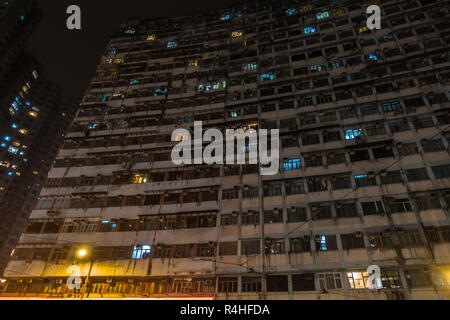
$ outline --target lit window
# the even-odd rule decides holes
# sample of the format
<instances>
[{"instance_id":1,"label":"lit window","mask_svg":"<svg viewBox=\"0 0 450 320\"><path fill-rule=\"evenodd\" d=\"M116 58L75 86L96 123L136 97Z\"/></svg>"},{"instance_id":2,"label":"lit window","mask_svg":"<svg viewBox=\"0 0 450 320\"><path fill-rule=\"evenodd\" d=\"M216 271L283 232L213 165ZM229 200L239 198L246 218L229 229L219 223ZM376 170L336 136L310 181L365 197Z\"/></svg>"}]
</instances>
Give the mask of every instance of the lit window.
<instances>
[{"instance_id":1,"label":"lit window","mask_svg":"<svg viewBox=\"0 0 450 320\"><path fill-rule=\"evenodd\" d=\"M126 32L123 33L128 34L134 34L136 32L135 29L131 28L128 29L124 31Z\"/></svg>"},{"instance_id":2,"label":"lit window","mask_svg":"<svg viewBox=\"0 0 450 320\"><path fill-rule=\"evenodd\" d=\"M8 151L9 152L15 154L19 153L18 152L18 149L12 146L9 146Z\"/></svg>"},{"instance_id":3,"label":"lit window","mask_svg":"<svg viewBox=\"0 0 450 320\"><path fill-rule=\"evenodd\" d=\"M350 288L355 289L360 289L369 288L368 285L368 280L369 276L367 272L349 272L348 271L347 276L349 283ZM382 287L381 283L381 277L380 279L376 279L380 282L380 288Z\"/></svg>"},{"instance_id":4,"label":"lit window","mask_svg":"<svg viewBox=\"0 0 450 320\"><path fill-rule=\"evenodd\" d=\"M304 29L304 34L308 34L316 32L316 28L312 27L307 27L305 28Z\"/></svg>"},{"instance_id":5,"label":"lit window","mask_svg":"<svg viewBox=\"0 0 450 320\"><path fill-rule=\"evenodd\" d=\"M13 176L14 173L10 171L9 173L8 171L8 176Z\"/></svg>"},{"instance_id":6,"label":"lit window","mask_svg":"<svg viewBox=\"0 0 450 320\"><path fill-rule=\"evenodd\" d=\"M352 140L361 135L361 129L350 129L346 131L345 135L345 139L348 140Z\"/></svg>"},{"instance_id":7,"label":"lit window","mask_svg":"<svg viewBox=\"0 0 450 320\"><path fill-rule=\"evenodd\" d=\"M35 118L39 115L38 114L37 112L32 110L33 111L29 111L28 115Z\"/></svg>"},{"instance_id":8,"label":"lit window","mask_svg":"<svg viewBox=\"0 0 450 320\"><path fill-rule=\"evenodd\" d=\"M296 169L300 169L301 167L301 160L298 158L294 158L296 159L290 159L286 161L283 162L283 167L284 171L294 170Z\"/></svg>"},{"instance_id":9,"label":"lit window","mask_svg":"<svg viewBox=\"0 0 450 320\"><path fill-rule=\"evenodd\" d=\"M190 139L190 134L186 132L187 133L181 133L177 134L176 139L175 137L175 141L186 141Z\"/></svg>"},{"instance_id":10,"label":"lit window","mask_svg":"<svg viewBox=\"0 0 450 320\"><path fill-rule=\"evenodd\" d=\"M1 148L2 147L6 147L6 145L3 141L2 143L0 143Z\"/></svg>"},{"instance_id":11,"label":"lit window","mask_svg":"<svg viewBox=\"0 0 450 320\"><path fill-rule=\"evenodd\" d=\"M38 175L38 171L34 170L33 173L34 175Z\"/></svg>"},{"instance_id":12,"label":"lit window","mask_svg":"<svg viewBox=\"0 0 450 320\"><path fill-rule=\"evenodd\" d=\"M329 17L329 13L330 12L327 11L323 12L316 14L316 17L318 20Z\"/></svg>"},{"instance_id":13,"label":"lit window","mask_svg":"<svg viewBox=\"0 0 450 320\"><path fill-rule=\"evenodd\" d=\"M20 143L18 141L14 141L13 144L15 147L20 147Z\"/></svg>"},{"instance_id":14,"label":"lit window","mask_svg":"<svg viewBox=\"0 0 450 320\"><path fill-rule=\"evenodd\" d=\"M124 58L118 58L114 60L114 64L120 64L124 62Z\"/></svg>"},{"instance_id":15,"label":"lit window","mask_svg":"<svg viewBox=\"0 0 450 320\"><path fill-rule=\"evenodd\" d=\"M400 102L398 101L391 101L389 102L383 103L382 106L383 111L388 112L399 110L401 107Z\"/></svg>"},{"instance_id":16,"label":"lit window","mask_svg":"<svg viewBox=\"0 0 450 320\"><path fill-rule=\"evenodd\" d=\"M249 70L253 70L257 69L257 64L255 63L249 63L244 65L244 70L248 71Z\"/></svg>"},{"instance_id":17,"label":"lit window","mask_svg":"<svg viewBox=\"0 0 450 320\"><path fill-rule=\"evenodd\" d=\"M117 54L117 50L116 49L112 49L108 51L108 54L111 55L116 55Z\"/></svg>"},{"instance_id":18,"label":"lit window","mask_svg":"<svg viewBox=\"0 0 450 320\"><path fill-rule=\"evenodd\" d=\"M35 69L32 73L33 77L36 79L38 79L38 73Z\"/></svg>"},{"instance_id":19,"label":"lit window","mask_svg":"<svg viewBox=\"0 0 450 320\"><path fill-rule=\"evenodd\" d=\"M167 89L156 89L154 95L155 96L162 95L167 93Z\"/></svg>"},{"instance_id":20,"label":"lit window","mask_svg":"<svg viewBox=\"0 0 450 320\"><path fill-rule=\"evenodd\" d=\"M322 251L327 251L328 244L327 240L327 236L323 235L321 237L320 235L319 246L319 250Z\"/></svg>"},{"instance_id":21,"label":"lit window","mask_svg":"<svg viewBox=\"0 0 450 320\"><path fill-rule=\"evenodd\" d=\"M366 174L360 174L362 175L357 175L353 177L356 179L363 179L368 177L368 175Z\"/></svg>"},{"instance_id":22,"label":"lit window","mask_svg":"<svg viewBox=\"0 0 450 320\"><path fill-rule=\"evenodd\" d=\"M2 139L5 141L10 141L11 138L8 136L6 136Z\"/></svg>"},{"instance_id":23,"label":"lit window","mask_svg":"<svg viewBox=\"0 0 450 320\"><path fill-rule=\"evenodd\" d=\"M375 55L371 53L369 55L369 59L373 61L377 61L378 60L378 56Z\"/></svg>"},{"instance_id":24,"label":"lit window","mask_svg":"<svg viewBox=\"0 0 450 320\"><path fill-rule=\"evenodd\" d=\"M196 60L192 61L189 62L189 67L194 67L198 66L198 61Z\"/></svg>"},{"instance_id":25,"label":"lit window","mask_svg":"<svg viewBox=\"0 0 450 320\"><path fill-rule=\"evenodd\" d=\"M240 31L233 31L235 32L231 32L233 33L231 34L233 38L241 37L243 33Z\"/></svg>"},{"instance_id":26,"label":"lit window","mask_svg":"<svg viewBox=\"0 0 450 320\"><path fill-rule=\"evenodd\" d=\"M156 37L153 33L153 35L148 35L147 37L147 41L152 41L156 39Z\"/></svg>"},{"instance_id":27,"label":"lit window","mask_svg":"<svg viewBox=\"0 0 450 320\"><path fill-rule=\"evenodd\" d=\"M228 20L232 17L231 16L230 14L225 14L218 19L222 21Z\"/></svg>"},{"instance_id":28,"label":"lit window","mask_svg":"<svg viewBox=\"0 0 450 320\"><path fill-rule=\"evenodd\" d=\"M239 12L237 13L235 13L235 17L240 18L244 15L243 14Z\"/></svg>"},{"instance_id":29,"label":"lit window","mask_svg":"<svg viewBox=\"0 0 450 320\"><path fill-rule=\"evenodd\" d=\"M26 135L28 132L28 130L23 128L18 130L20 131L19 132L24 135Z\"/></svg>"},{"instance_id":30,"label":"lit window","mask_svg":"<svg viewBox=\"0 0 450 320\"><path fill-rule=\"evenodd\" d=\"M274 78L274 75L271 73L268 73L260 75L260 81L271 80L275 79Z\"/></svg>"},{"instance_id":31,"label":"lit window","mask_svg":"<svg viewBox=\"0 0 450 320\"><path fill-rule=\"evenodd\" d=\"M299 12L295 9L288 9L284 12L288 15L293 15L298 13Z\"/></svg>"},{"instance_id":32,"label":"lit window","mask_svg":"<svg viewBox=\"0 0 450 320\"><path fill-rule=\"evenodd\" d=\"M0 161L0 166L7 167L7 169L10 165L10 163L6 161Z\"/></svg>"},{"instance_id":33,"label":"lit window","mask_svg":"<svg viewBox=\"0 0 450 320\"><path fill-rule=\"evenodd\" d=\"M360 28L359 29L359 33L363 33L368 31L369 29L365 26Z\"/></svg>"},{"instance_id":34,"label":"lit window","mask_svg":"<svg viewBox=\"0 0 450 320\"><path fill-rule=\"evenodd\" d=\"M151 246L149 245L143 245L141 246L134 246L132 257L134 259L144 259L149 257L151 250Z\"/></svg>"},{"instance_id":35,"label":"lit window","mask_svg":"<svg viewBox=\"0 0 450 320\"><path fill-rule=\"evenodd\" d=\"M132 183L134 184L138 184L145 183L147 182L148 176L147 174L135 174L132 179Z\"/></svg>"},{"instance_id":36,"label":"lit window","mask_svg":"<svg viewBox=\"0 0 450 320\"><path fill-rule=\"evenodd\" d=\"M169 43L168 41L167 48L176 48L177 46L177 42L175 41L170 41Z\"/></svg>"},{"instance_id":37,"label":"lit window","mask_svg":"<svg viewBox=\"0 0 450 320\"><path fill-rule=\"evenodd\" d=\"M13 123L11 126L12 128L17 129L18 128L17 124Z\"/></svg>"}]
</instances>

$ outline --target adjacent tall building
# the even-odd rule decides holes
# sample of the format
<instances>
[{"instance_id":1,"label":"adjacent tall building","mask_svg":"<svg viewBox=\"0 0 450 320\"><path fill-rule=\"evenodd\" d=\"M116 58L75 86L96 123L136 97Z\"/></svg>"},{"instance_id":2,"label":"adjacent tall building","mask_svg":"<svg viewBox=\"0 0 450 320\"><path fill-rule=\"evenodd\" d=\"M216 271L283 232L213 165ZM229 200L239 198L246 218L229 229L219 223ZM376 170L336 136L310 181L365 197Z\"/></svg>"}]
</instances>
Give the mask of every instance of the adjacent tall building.
<instances>
[{"instance_id":1,"label":"adjacent tall building","mask_svg":"<svg viewBox=\"0 0 450 320\"><path fill-rule=\"evenodd\" d=\"M6 266L13 250L17 243L41 189L44 184L49 170L63 141L63 135L67 130L76 110L76 102L62 102L60 87L49 80L39 62L26 51L27 41L43 15L33 1L1 1L0 6L0 275Z\"/></svg>"},{"instance_id":2,"label":"adjacent tall building","mask_svg":"<svg viewBox=\"0 0 450 320\"><path fill-rule=\"evenodd\" d=\"M2 295L72 296L66 280L77 265L84 283L79 293L85 297L197 297L223 299L450 299L450 161L449 152L450 14L448 1L425 0L389 1L293 1L250 2L224 10L193 16L155 20L131 20L121 26L108 45L38 201L5 272ZM171 159L172 147L190 135L171 136L176 127L192 130L194 121L202 121L204 129L280 129L280 170L275 176L261 176L259 165L174 165ZM369 30L366 24L366 7L373 4L381 6L381 30ZM369 289L367 267L379 265L378 290Z\"/></svg>"}]
</instances>

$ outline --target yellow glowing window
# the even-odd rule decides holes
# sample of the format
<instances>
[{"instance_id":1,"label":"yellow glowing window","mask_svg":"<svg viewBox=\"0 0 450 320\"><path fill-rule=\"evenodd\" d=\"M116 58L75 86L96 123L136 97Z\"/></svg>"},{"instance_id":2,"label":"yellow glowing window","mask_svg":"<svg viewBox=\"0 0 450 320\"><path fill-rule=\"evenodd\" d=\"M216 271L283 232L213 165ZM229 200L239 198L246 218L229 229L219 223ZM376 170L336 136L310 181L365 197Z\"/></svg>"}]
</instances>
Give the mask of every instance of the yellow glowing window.
<instances>
[{"instance_id":1,"label":"yellow glowing window","mask_svg":"<svg viewBox=\"0 0 450 320\"><path fill-rule=\"evenodd\" d=\"M15 147L20 147L20 143L18 141L14 141L13 144Z\"/></svg>"},{"instance_id":2,"label":"yellow glowing window","mask_svg":"<svg viewBox=\"0 0 450 320\"><path fill-rule=\"evenodd\" d=\"M312 10L312 6L310 5L306 5L308 6L304 6L299 9L300 12L306 12Z\"/></svg>"},{"instance_id":3,"label":"yellow glowing window","mask_svg":"<svg viewBox=\"0 0 450 320\"><path fill-rule=\"evenodd\" d=\"M34 170L36 171L33 171L34 176L35 175L38 175L38 171Z\"/></svg>"},{"instance_id":4,"label":"yellow glowing window","mask_svg":"<svg viewBox=\"0 0 450 320\"><path fill-rule=\"evenodd\" d=\"M367 272L349 272L348 271L347 276L349 282L349 286L354 289L368 288L368 278L369 276Z\"/></svg>"},{"instance_id":5,"label":"yellow glowing window","mask_svg":"<svg viewBox=\"0 0 450 320\"><path fill-rule=\"evenodd\" d=\"M16 175L19 176L22 174L20 172L16 172Z\"/></svg>"},{"instance_id":6,"label":"yellow glowing window","mask_svg":"<svg viewBox=\"0 0 450 320\"><path fill-rule=\"evenodd\" d=\"M194 67L198 66L198 64L197 60L193 60L195 61L190 61L189 64L190 67Z\"/></svg>"},{"instance_id":7,"label":"yellow glowing window","mask_svg":"<svg viewBox=\"0 0 450 320\"><path fill-rule=\"evenodd\" d=\"M240 37L242 36L242 32L240 31L236 31L232 32L232 37L235 38Z\"/></svg>"},{"instance_id":8,"label":"yellow glowing window","mask_svg":"<svg viewBox=\"0 0 450 320\"><path fill-rule=\"evenodd\" d=\"M120 64L124 62L124 59L122 58L118 58L114 60L115 65L116 64Z\"/></svg>"},{"instance_id":9,"label":"yellow glowing window","mask_svg":"<svg viewBox=\"0 0 450 320\"><path fill-rule=\"evenodd\" d=\"M0 166L9 167L10 165L10 163L6 161L0 161Z\"/></svg>"},{"instance_id":10,"label":"yellow glowing window","mask_svg":"<svg viewBox=\"0 0 450 320\"><path fill-rule=\"evenodd\" d=\"M335 9L334 11L333 9L332 15L335 16L340 15L345 13L344 9Z\"/></svg>"},{"instance_id":11,"label":"yellow glowing window","mask_svg":"<svg viewBox=\"0 0 450 320\"><path fill-rule=\"evenodd\" d=\"M189 135L188 133L184 133L182 134L177 134L175 141L185 141L189 139Z\"/></svg>"},{"instance_id":12,"label":"yellow glowing window","mask_svg":"<svg viewBox=\"0 0 450 320\"><path fill-rule=\"evenodd\" d=\"M38 114L36 111L29 111L28 115L35 118L39 115Z\"/></svg>"},{"instance_id":13,"label":"yellow glowing window","mask_svg":"<svg viewBox=\"0 0 450 320\"><path fill-rule=\"evenodd\" d=\"M378 5L378 1L376 0L372 0L374 1L369 1L365 3L364 4L365 7L367 7L371 5Z\"/></svg>"},{"instance_id":14,"label":"yellow glowing window","mask_svg":"<svg viewBox=\"0 0 450 320\"><path fill-rule=\"evenodd\" d=\"M28 87L27 86L23 86L22 90L24 91L22 92L27 92L28 91Z\"/></svg>"},{"instance_id":15,"label":"yellow glowing window","mask_svg":"<svg viewBox=\"0 0 450 320\"><path fill-rule=\"evenodd\" d=\"M359 28L359 33L361 33L369 30L368 29L366 26L364 27Z\"/></svg>"},{"instance_id":16,"label":"yellow glowing window","mask_svg":"<svg viewBox=\"0 0 450 320\"><path fill-rule=\"evenodd\" d=\"M147 182L148 176L147 174L135 174L132 179L132 183L136 184L145 183Z\"/></svg>"},{"instance_id":17,"label":"yellow glowing window","mask_svg":"<svg viewBox=\"0 0 450 320\"><path fill-rule=\"evenodd\" d=\"M0 187L0 191L4 191L6 189L3 187L4 186Z\"/></svg>"},{"instance_id":18,"label":"yellow glowing window","mask_svg":"<svg viewBox=\"0 0 450 320\"><path fill-rule=\"evenodd\" d=\"M18 130L20 131L19 132L24 135L26 135L28 132L28 130L23 128Z\"/></svg>"},{"instance_id":19,"label":"yellow glowing window","mask_svg":"<svg viewBox=\"0 0 450 320\"><path fill-rule=\"evenodd\" d=\"M156 36L154 35L148 35L147 38L148 41L151 41L156 39Z\"/></svg>"}]
</instances>

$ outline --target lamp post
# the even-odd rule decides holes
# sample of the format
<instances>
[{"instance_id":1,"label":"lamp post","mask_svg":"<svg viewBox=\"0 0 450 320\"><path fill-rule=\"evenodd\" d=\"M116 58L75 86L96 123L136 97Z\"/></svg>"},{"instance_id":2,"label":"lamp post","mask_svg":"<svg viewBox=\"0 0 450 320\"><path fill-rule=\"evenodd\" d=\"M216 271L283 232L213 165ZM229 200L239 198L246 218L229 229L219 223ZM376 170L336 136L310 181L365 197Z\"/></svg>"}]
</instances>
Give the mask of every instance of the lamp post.
<instances>
[{"instance_id":1,"label":"lamp post","mask_svg":"<svg viewBox=\"0 0 450 320\"><path fill-rule=\"evenodd\" d=\"M86 291L88 287L89 279L93 265L94 260L91 258L90 260L89 258L90 264L88 274L85 281L85 290L82 292L80 300L82 300L84 296L84 292ZM88 253L87 249L83 249L85 248L78 250L77 254L79 258L84 258L87 256L89 256ZM87 295L87 296L88 297L89 297L90 289Z\"/></svg>"}]
</instances>

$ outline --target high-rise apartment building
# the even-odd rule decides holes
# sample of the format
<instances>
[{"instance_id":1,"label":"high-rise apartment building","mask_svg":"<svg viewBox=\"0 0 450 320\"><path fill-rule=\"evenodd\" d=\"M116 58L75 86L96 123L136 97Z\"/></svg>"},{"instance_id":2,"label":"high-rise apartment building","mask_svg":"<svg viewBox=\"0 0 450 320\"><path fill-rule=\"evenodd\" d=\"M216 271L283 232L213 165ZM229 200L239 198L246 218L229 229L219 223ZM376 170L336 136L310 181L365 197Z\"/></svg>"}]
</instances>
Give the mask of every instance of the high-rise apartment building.
<instances>
[{"instance_id":1,"label":"high-rise apartment building","mask_svg":"<svg viewBox=\"0 0 450 320\"><path fill-rule=\"evenodd\" d=\"M66 132L76 111L76 102L61 102L61 88L48 79L40 64L26 49L28 39L41 18L41 11L36 7L35 1L0 1L0 192L0 275L6 266L11 254L17 243L50 169L63 140L62 134Z\"/></svg>"},{"instance_id":2,"label":"high-rise apartment building","mask_svg":"<svg viewBox=\"0 0 450 320\"><path fill-rule=\"evenodd\" d=\"M450 203L449 112L450 54L449 2L436 0L378 1L293 1L250 2L225 10L193 16L155 20L127 21L110 40L49 177L5 273L2 295L68 296L74 292L67 287L67 277L78 266L84 284L79 293L85 297L208 297L226 299L449 299L450 271ZM259 175L260 165L175 165L171 160L172 147L189 135L172 137L175 128L193 129L194 121L202 121L203 129L280 129L280 170L275 176ZM381 30L368 29L366 7L376 4L381 7ZM379 290L369 289L369 265L381 268L375 282Z\"/></svg>"}]
</instances>

